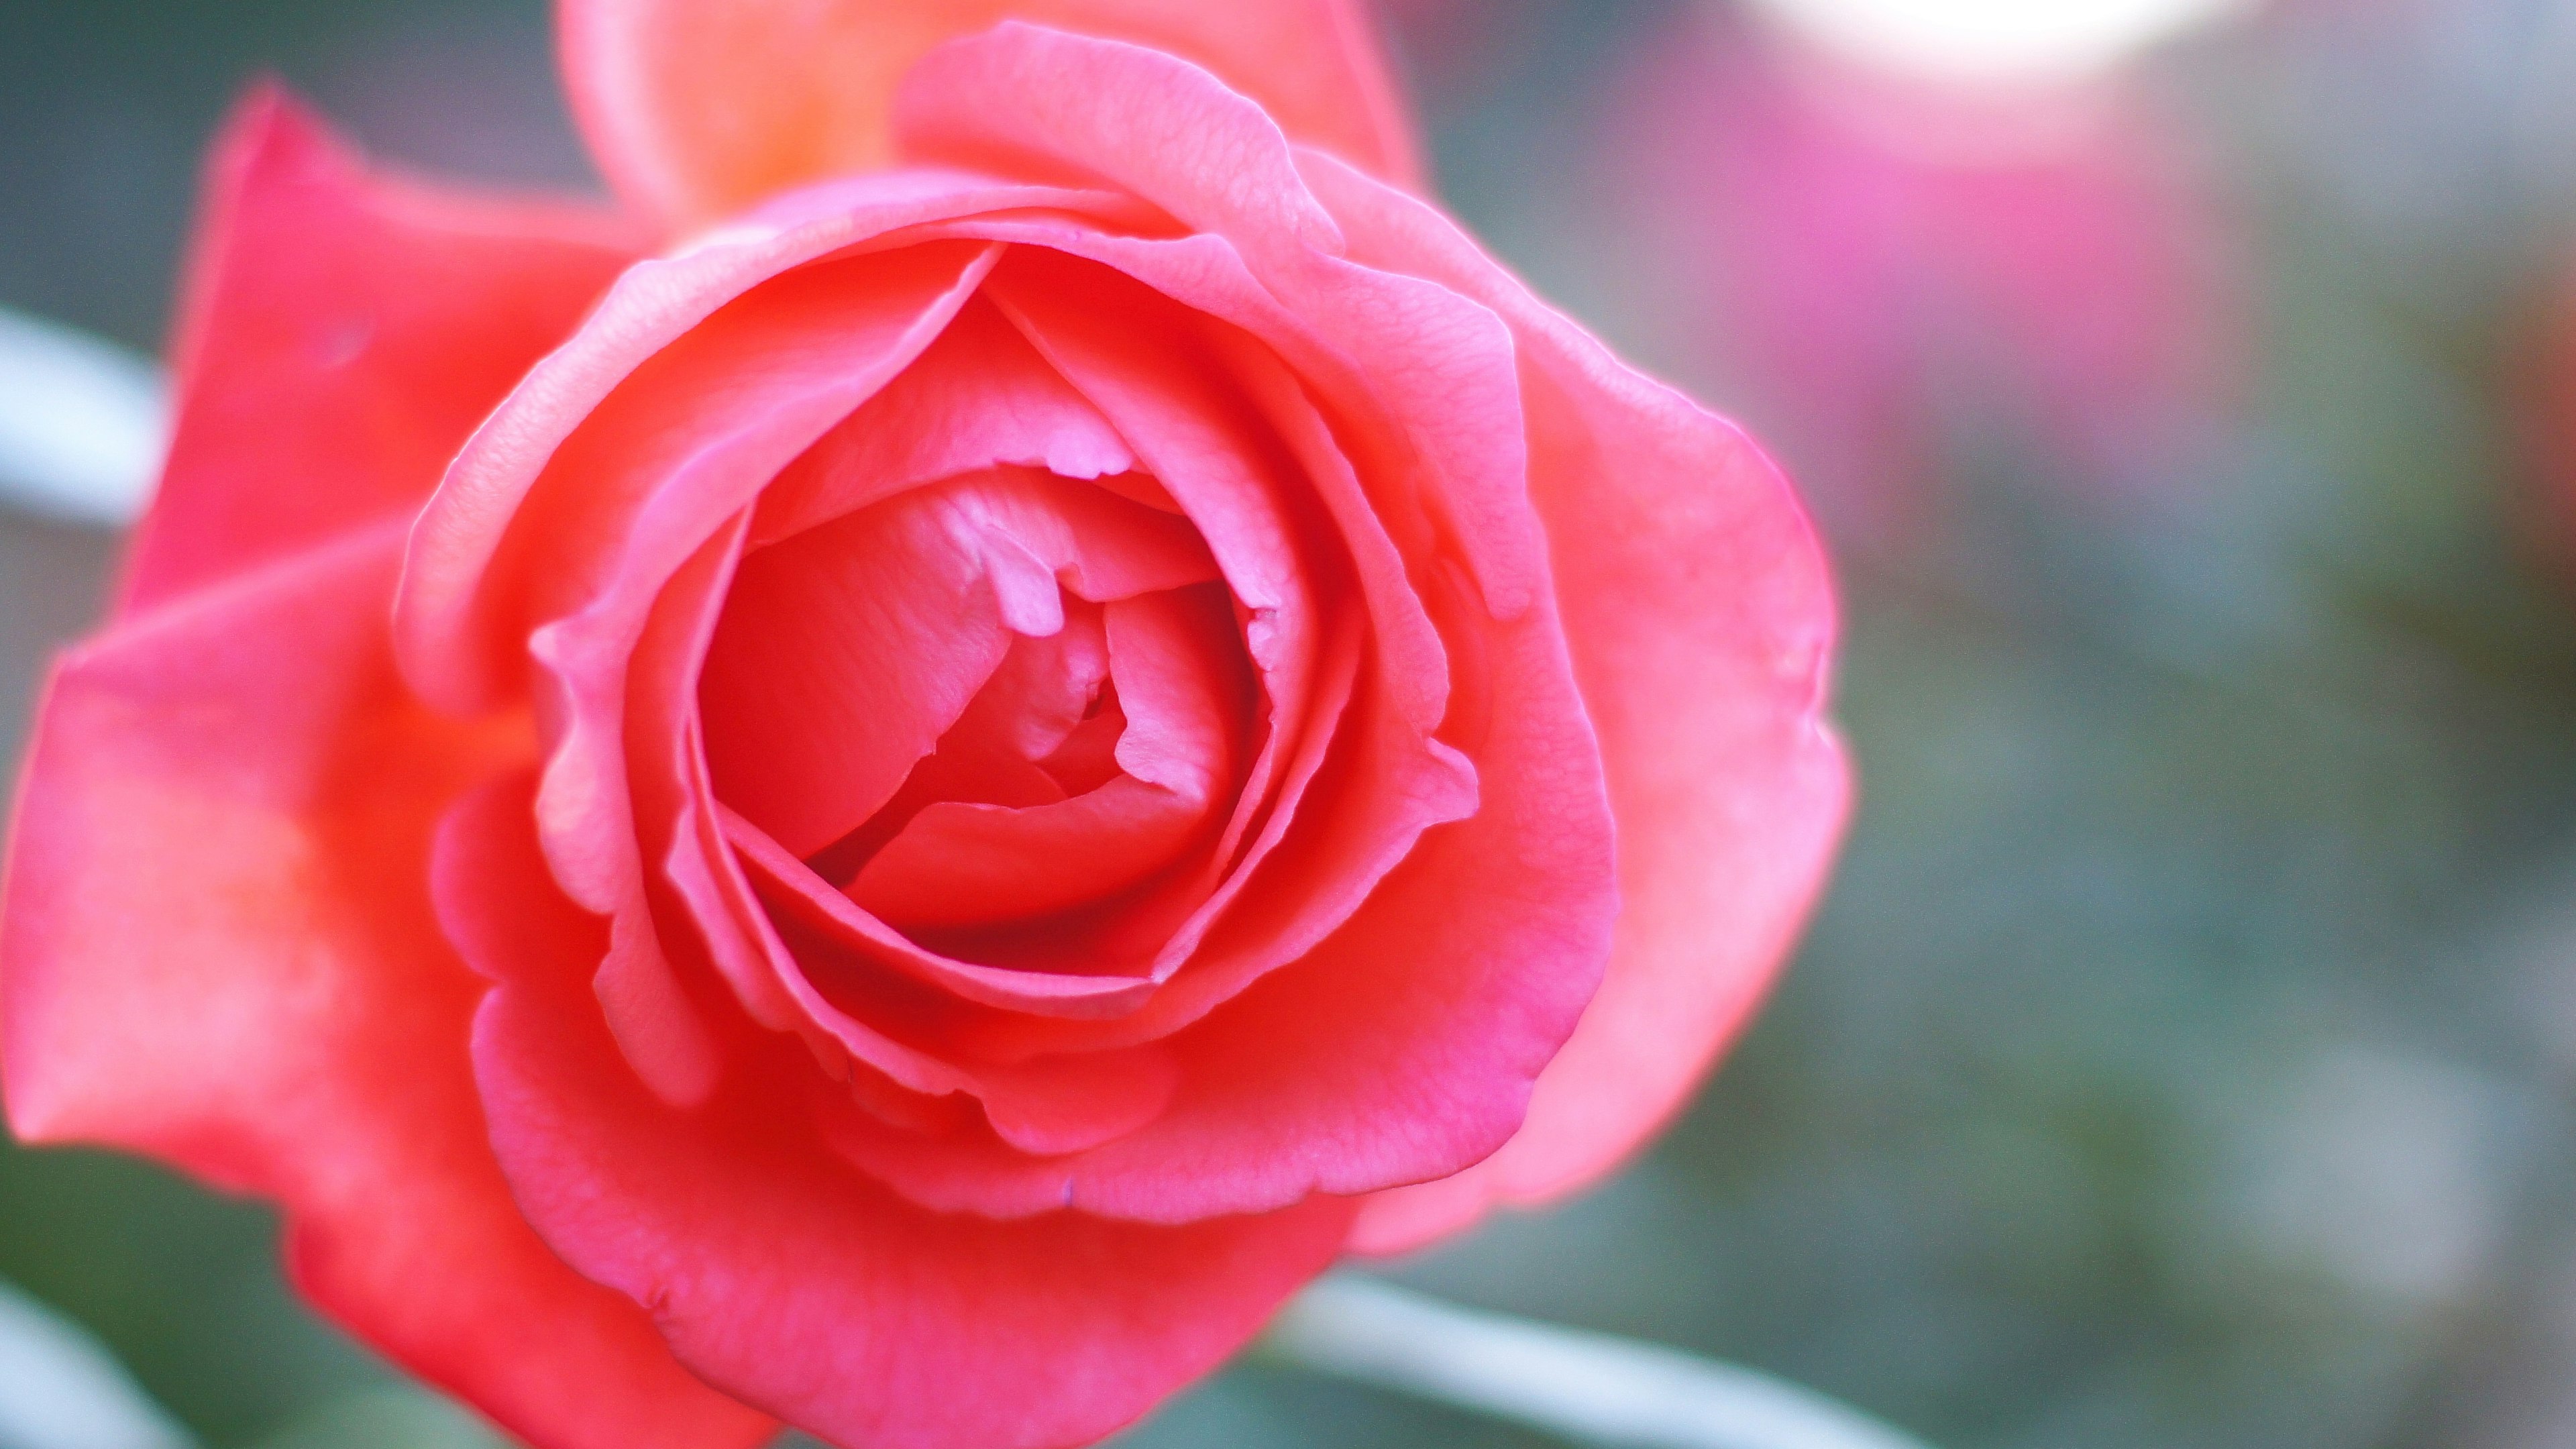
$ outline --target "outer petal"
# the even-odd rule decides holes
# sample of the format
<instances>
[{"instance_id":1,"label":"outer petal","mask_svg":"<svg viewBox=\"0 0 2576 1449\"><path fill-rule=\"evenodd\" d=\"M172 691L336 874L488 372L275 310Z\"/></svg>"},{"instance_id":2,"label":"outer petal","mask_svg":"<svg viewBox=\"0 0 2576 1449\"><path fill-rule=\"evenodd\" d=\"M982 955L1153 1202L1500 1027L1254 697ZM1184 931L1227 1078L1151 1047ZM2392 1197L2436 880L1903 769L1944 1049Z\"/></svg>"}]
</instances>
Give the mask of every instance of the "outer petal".
<instances>
[{"instance_id":1,"label":"outer petal","mask_svg":"<svg viewBox=\"0 0 2576 1449\"><path fill-rule=\"evenodd\" d=\"M585 550L581 569L560 568L562 540L616 539L650 499L666 493L671 454L599 476L605 483L550 504L539 485L557 456L641 370L669 373L672 352L714 362L710 376L731 367L794 368L847 343L853 358L873 350L846 338L783 335L749 339L730 323L708 330L710 319L764 285L813 286L785 275L833 253L855 249L890 232L992 210L1115 207L1116 199L924 171L905 171L813 188L681 252L637 265L620 278L579 332L532 370L467 442L422 514L397 608L397 647L412 683L434 702L456 709L491 708L523 685L529 630L545 616L532 594L562 601L592 579L594 561ZM967 260L931 247L889 252L875 287L836 300L862 306L945 266L932 298L954 283L956 295L920 318L919 335L896 323L900 348L849 397L853 408L921 354L975 289ZM676 395L694 401L689 417L612 431L634 451L653 444L684 445L712 423L718 432L768 408L775 391L742 396L681 384ZM730 459L726 479L768 482L786 462L751 463ZM795 330L795 318L766 303L755 320ZM532 519L555 533L534 549L512 537L530 531ZM882 342L876 323L858 322L867 337ZM807 387L796 411L819 405ZM826 305L837 299L828 287L812 296Z\"/></svg>"},{"instance_id":2,"label":"outer petal","mask_svg":"<svg viewBox=\"0 0 2576 1449\"><path fill-rule=\"evenodd\" d=\"M1526 1126L1499 1154L1456 1178L1376 1196L1366 1207L1353 1244L1364 1251L1398 1251L1467 1225L1495 1202L1539 1202L1587 1185L1626 1158L1675 1109L1758 1002L1822 886L1849 802L1848 766L1822 714L1836 615L1822 552L1783 477L1739 430L1635 372L1536 300L1434 211L1311 153L1307 173L1352 240L1352 259L1435 278L1497 310L1520 342L1531 423L1533 496L1545 518L1574 666L1601 742L1619 834L1621 913L1610 971L1574 1037L1540 1080Z\"/></svg>"},{"instance_id":3,"label":"outer petal","mask_svg":"<svg viewBox=\"0 0 2576 1449\"><path fill-rule=\"evenodd\" d=\"M428 899L428 851L436 813L471 779L528 757L524 727L455 725L419 710L396 682L384 629L402 537L397 523L190 597L69 657L55 677L22 796L0 919L0 1009L11 1125L27 1140L105 1142L155 1154L230 1188L276 1197L287 1207L296 1277L323 1306L381 1348L548 1449L714 1449L758 1443L770 1425L682 1372L633 1304L574 1275L537 1240L511 1199L489 1148L466 1052L478 983L440 942Z\"/></svg>"},{"instance_id":4,"label":"outer petal","mask_svg":"<svg viewBox=\"0 0 2576 1449\"><path fill-rule=\"evenodd\" d=\"M1544 579L1545 539L1526 492L1527 457L1509 332L1490 311L1437 284L1341 261L1344 242L1330 213L1312 194L1277 124L1202 69L1153 50L1014 23L942 47L907 78L896 116L906 155L1008 176L1104 178L1167 212L1190 234L1177 239L1103 235L1048 241L1043 221L1015 229L994 217L984 234L1020 237L1107 262L1174 300L1246 328L1279 353L1335 419L1372 494L1376 516L1411 557L1453 548L1498 616L1517 614Z\"/></svg>"},{"instance_id":5,"label":"outer petal","mask_svg":"<svg viewBox=\"0 0 2576 1449\"><path fill-rule=\"evenodd\" d=\"M591 147L622 195L681 226L719 219L768 194L825 177L884 167L894 159L886 121L896 86L917 59L943 40L1015 18L1152 46L1197 61L1261 103L1289 133L1403 185L1420 180L1414 133L1360 0L562 0L561 41L569 91Z\"/></svg>"},{"instance_id":6,"label":"outer petal","mask_svg":"<svg viewBox=\"0 0 2576 1449\"><path fill-rule=\"evenodd\" d=\"M161 490L129 562L123 608L138 609L386 514L418 507L474 426L537 359L561 341L629 258L622 222L569 204L474 196L375 175L276 90L261 88L244 101L214 149L205 222L196 246L176 353L181 407Z\"/></svg>"},{"instance_id":7,"label":"outer petal","mask_svg":"<svg viewBox=\"0 0 2576 1449\"><path fill-rule=\"evenodd\" d=\"M1321 1198L1275 1214L1160 1229L1060 1213L1016 1224L932 1213L906 1204L820 1151L782 1097L749 1080L699 1111L669 1111L635 1082L565 968L596 957L604 930L551 890L529 825L530 795L524 786L489 790L456 814L442 843L441 914L480 967L504 979L479 1016L474 1055L504 1167L538 1227L569 1261L650 1307L676 1352L713 1382L835 1442L881 1449L1041 1449L1087 1443L1131 1420L1241 1345L1287 1295L1329 1263L1348 1227L1350 1204Z\"/></svg>"}]
</instances>

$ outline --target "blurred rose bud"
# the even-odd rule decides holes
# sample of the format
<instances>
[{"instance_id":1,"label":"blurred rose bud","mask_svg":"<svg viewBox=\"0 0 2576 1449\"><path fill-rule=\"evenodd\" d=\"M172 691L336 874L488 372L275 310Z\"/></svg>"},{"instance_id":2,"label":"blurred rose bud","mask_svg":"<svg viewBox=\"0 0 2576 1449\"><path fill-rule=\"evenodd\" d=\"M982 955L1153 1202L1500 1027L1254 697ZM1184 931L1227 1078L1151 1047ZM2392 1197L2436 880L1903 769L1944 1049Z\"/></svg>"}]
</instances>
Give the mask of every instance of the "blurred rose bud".
<instances>
[{"instance_id":1,"label":"blurred rose bud","mask_svg":"<svg viewBox=\"0 0 2576 1449\"><path fill-rule=\"evenodd\" d=\"M1638 55L1616 117L1617 183L1636 221L1661 349L1765 420L1834 525L1855 539L1890 543L1919 527L1926 493L1958 450L2009 450L2088 488L2174 486L2176 449L2233 399L2238 319L2216 202L2169 117L2103 52L2112 35L2040 24L2036 36L1977 20L2002 6L1965 6L1952 30L1919 6L1915 31L1862 28L1854 14L1876 0L1775 0L1767 19L1734 23L1695 13Z\"/></svg>"}]
</instances>

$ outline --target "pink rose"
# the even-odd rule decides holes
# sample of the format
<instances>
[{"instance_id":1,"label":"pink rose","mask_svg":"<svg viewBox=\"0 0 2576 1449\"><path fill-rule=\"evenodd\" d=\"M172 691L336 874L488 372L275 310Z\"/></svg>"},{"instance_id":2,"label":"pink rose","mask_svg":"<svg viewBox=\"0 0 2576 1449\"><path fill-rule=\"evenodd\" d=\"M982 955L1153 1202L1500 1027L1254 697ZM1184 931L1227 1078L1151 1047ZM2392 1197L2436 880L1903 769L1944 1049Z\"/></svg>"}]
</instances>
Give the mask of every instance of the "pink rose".
<instances>
[{"instance_id":1,"label":"pink rose","mask_svg":"<svg viewBox=\"0 0 2576 1449\"><path fill-rule=\"evenodd\" d=\"M284 1204L301 1286L366 1339L538 1445L598 1449L753 1445L782 1421L875 1448L1071 1445L1111 1431L1221 1360L1338 1254L1406 1247L1597 1179L1672 1110L1763 989L1820 883L1847 798L1843 759L1820 718L1834 619L1822 562L1790 491L1739 431L1623 367L1406 190L1412 145L1357 14L1339 0L1058 0L1058 4L572 0L563 33L585 128L639 222L370 174L278 97L254 97L220 144L180 338L178 439L112 621L59 666L24 786L0 928L8 1108L22 1137L119 1143Z\"/></svg>"}]
</instances>

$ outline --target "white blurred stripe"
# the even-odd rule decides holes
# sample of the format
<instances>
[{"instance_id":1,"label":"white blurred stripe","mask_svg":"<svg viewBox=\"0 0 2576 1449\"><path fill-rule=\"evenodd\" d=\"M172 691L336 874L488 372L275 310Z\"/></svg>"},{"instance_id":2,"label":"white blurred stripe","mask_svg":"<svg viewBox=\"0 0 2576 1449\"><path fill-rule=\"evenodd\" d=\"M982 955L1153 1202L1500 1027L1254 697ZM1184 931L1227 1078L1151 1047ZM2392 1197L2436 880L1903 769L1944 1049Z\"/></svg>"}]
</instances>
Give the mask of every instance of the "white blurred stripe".
<instances>
[{"instance_id":1,"label":"white blurred stripe","mask_svg":"<svg viewBox=\"0 0 2576 1449\"><path fill-rule=\"evenodd\" d=\"M0 1283L0 1449L193 1449L194 1441L134 1384L119 1364L92 1337L16 1289Z\"/></svg>"},{"instance_id":2,"label":"white blurred stripe","mask_svg":"<svg viewBox=\"0 0 2576 1449\"><path fill-rule=\"evenodd\" d=\"M166 437L167 387L155 365L113 344L69 328L0 308L0 505L51 519L100 527L123 527L140 515L154 485Z\"/></svg>"},{"instance_id":3,"label":"white blurred stripe","mask_svg":"<svg viewBox=\"0 0 2576 1449\"><path fill-rule=\"evenodd\" d=\"M1812 38L1853 57L1905 74L1962 84L2013 84L2075 81L2109 69L2157 43L2228 14L2250 11L2259 0L1757 0L1759 6Z\"/></svg>"},{"instance_id":4,"label":"white blurred stripe","mask_svg":"<svg viewBox=\"0 0 2576 1449\"><path fill-rule=\"evenodd\" d=\"M1518 1422L1604 1449L1924 1449L1919 1443L1876 1421L1808 1390L1752 1371L1700 1359L1668 1348L1460 1308L1370 1279L1337 1273L1310 1287L1282 1312L1261 1343L1271 1358Z\"/></svg>"}]
</instances>

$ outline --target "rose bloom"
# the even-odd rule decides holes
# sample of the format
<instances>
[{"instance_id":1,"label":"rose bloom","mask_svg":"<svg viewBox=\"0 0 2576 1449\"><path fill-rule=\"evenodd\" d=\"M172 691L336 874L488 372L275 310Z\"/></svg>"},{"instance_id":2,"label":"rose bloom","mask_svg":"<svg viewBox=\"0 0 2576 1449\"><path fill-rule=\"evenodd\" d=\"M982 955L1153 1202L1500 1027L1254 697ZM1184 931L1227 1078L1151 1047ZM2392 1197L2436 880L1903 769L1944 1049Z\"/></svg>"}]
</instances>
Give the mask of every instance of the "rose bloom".
<instances>
[{"instance_id":1,"label":"rose bloom","mask_svg":"<svg viewBox=\"0 0 2576 1449\"><path fill-rule=\"evenodd\" d=\"M0 926L7 1103L21 1137L125 1145L283 1205L296 1281L360 1336L536 1445L578 1449L746 1447L789 1425L870 1449L1068 1445L1106 1434L1220 1361L1337 1256L1404 1249L1597 1180L1671 1112L1761 992L1817 891L1846 806L1846 766L1820 715L1834 616L1820 553L1784 480L1737 429L1632 371L1536 300L1415 193L1412 142L1367 30L1345 1L571 0L561 20L576 109L625 210L483 196L371 171L275 94L251 98L218 145L177 343L178 431L109 623L55 672L23 787Z\"/></svg>"}]
</instances>

